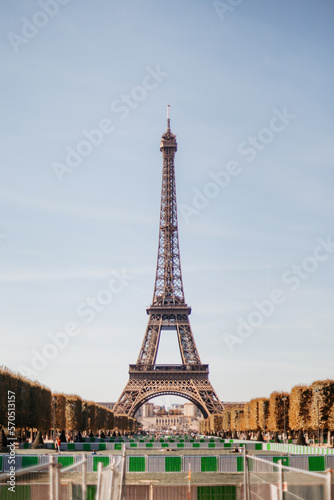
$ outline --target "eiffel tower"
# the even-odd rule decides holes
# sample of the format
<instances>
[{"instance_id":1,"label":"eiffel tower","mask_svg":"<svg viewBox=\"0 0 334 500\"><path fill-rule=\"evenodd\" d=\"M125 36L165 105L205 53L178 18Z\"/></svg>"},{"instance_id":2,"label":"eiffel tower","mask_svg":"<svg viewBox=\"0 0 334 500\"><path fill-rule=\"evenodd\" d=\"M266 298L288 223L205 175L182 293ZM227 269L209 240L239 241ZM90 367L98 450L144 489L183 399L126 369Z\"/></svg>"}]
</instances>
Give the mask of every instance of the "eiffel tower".
<instances>
[{"instance_id":1,"label":"eiffel tower","mask_svg":"<svg viewBox=\"0 0 334 500\"><path fill-rule=\"evenodd\" d=\"M114 408L115 414L124 414L133 417L138 409L148 400L159 395L175 395L183 397L194 403L200 409L205 419L211 414L222 412L223 407L210 382L208 365L202 364L194 340L189 320L191 309L185 302L181 270L178 231L174 160L175 153L177 149L176 136L171 132L169 110L169 105L167 111L167 130L162 136L160 147L163 158L159 240L156 275L152 305L146 309L149 317L144 338L136 364L129 366L129 380ZM160 337L162 330L176 330L182 363L178 365L158 365L156 361Z\"/></svg>"}]
</instances>

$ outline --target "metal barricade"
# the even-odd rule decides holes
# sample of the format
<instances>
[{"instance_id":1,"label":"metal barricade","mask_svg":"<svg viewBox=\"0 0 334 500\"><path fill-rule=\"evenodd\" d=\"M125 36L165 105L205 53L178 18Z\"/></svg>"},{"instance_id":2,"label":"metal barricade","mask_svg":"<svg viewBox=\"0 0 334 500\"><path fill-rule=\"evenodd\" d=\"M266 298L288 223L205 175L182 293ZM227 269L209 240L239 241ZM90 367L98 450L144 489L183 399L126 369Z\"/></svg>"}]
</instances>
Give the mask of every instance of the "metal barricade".
<instances>
[{"instance_id":1,"label":"metal barricade","mask_svg":"<svg viewBox=\"0 0 334 500\"><path fill-rule=\"evenodd\" d=\"M243 461L244 459L244 482L241 492L241 496L242 500L305 500L313 499L320 500L331 500L331 471L329 470L323 473L309 471L281 464L285 458L274 457L270 460L249 454L244 450Z\"/></svg>"},{"instance_id":2,"label":"metal barricade","mask_svg":"<svg viewBox=\"0 0 334 500\"><path fill-rule=\"evenodd\" d=\"M125 445L123 448L123 453L121 457L112 457L111 464L103 469L101 461L98 466L98 483L97 487L96 500L123 500L125 493L125 468L126 464L125 449Z\"/></svg>"}]
</instances>

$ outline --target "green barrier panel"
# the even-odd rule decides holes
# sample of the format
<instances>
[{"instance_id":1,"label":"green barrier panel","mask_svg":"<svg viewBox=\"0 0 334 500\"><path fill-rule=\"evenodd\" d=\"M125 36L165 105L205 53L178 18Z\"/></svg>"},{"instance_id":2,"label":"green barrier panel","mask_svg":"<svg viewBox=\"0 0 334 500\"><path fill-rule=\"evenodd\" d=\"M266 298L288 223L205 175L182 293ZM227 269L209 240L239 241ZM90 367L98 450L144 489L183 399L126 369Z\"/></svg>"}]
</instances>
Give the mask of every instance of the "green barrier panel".
<instances>
[{"instance_id":1,"label":"green barrier panel","mask_svg":"<svg viewBox=\"0 0 334 500\"><path fill-rule=\"evenodd\" d=\"M197 491L197 500L236 500L237 496L237 486L198 486Z\"/></svg>"},{"instance_id":2,"label":"green barrier panel","mask_svg":"<svg viewBox=\"0 0 334 500\"><path fill-rule=\"evenodd\" d=\"M184 443L177 443L177 448L184 448Z\"/></svg>"},{"instance_id":3,"label":"green barrier panel","mask_svg":"<svg viewBox=\"0 0 334 500\"><path fill-rule=\"evenodd\" d=\"M325 471L325 456L310 456L308 457L309 465L309 471Z\"/></svg>"},{"instance_id":4,"label":"green barrier panel","mask_svg":"<svg viewBox=\"0 0 334 500\"><path fill-rule=\"evenodd\" d=\"M194 441L193 446L193 448L200 448L200 443L195 443Z\"/></svg>"},{"instance_id":5,"label":"green barrier panel","mask_svg":"<svg viewBox=\"0 0 334 500\"><path fill-rule=\"evenodd\" d=\"M58 463L61 464L63 468L68 467L74 464L74 457L72 456L58 456Z\"/></svg>"},{"instance_id":6,"label":"green barrier panel","mask_svg":"<svg viewBox=\"0 0 334 500\"><path fill-rule=\"evenodd\" d=\"M184 439L180 439L180 443L184 443Z\"/></svg>"},{"instance_id":7,"label":"green barrier panel","mask_svg":"<svg viewBox=\"0 0 334 500\"><path fill-rule=\"evenodd\" d=\"M96 496L96 494L97 486L91 484L87 484L87 500L95 500ZM79 498L81 497L76 497Z\"/></svg>"},{"instance_id":8,"label":"green barrier panel","mask_svg":"<svg viewBox=\"0 0 334 500\"><path fill-rule=\"evenodd\" d=\"M204 439L200 439L200 442L203 443L206 441Z\"/></svg>"},{"instance_id":9,"label":"green barrier panel","mask_svg":"<svg viewBox=\"0 0 334 500\"><path fill-rule=\"evenodd\" d=\"M214 442L215 441L214 438L210 438L210 442Z\"/></svg>"},{"instance_id":10,"label":"green barrier panel","mask_svg":"<svg viewBox=\"0 0 334 500\"><path fill-rule=\"evenodd\" d=\"M135 457L129 457L129 472L145 472L145 457L137 457L133 456Z\"/></svg>"},{"instance_id":11,"label":"green barrier panel","mask_svg":"<svg viewBox=\"0 0 334 500\"><path fill-rule=\"evenodd\" d=\"M91 440L89 441L94 443L95 442L95 438L93 437L92 437L89 439Z\"/></svg>"},{"instance_id":12,"label":"green barrier panel","mask_svg":"<svg viewBox=\"0 0 334 500\"><path fill-rule=\"evenodd\" d=\"M224 443L225 441L225 439L220 439L220 443Z\"/></svg>"},{"instance_id":13,"label":"green barrier panel","mask_svg":"<svg viewBox=\"0 0 334 500\"><path fill-rule=\"evenodd\" d=\"M0 472L2 472L3 468L3 457L4 456L0 455Z\"/></svg>"},{"instance_id":14,"label":"green barrier panel","mask_svg":"<svg viewBox=\"0 0 334 500\"><path fill-rule=\"evenodd\" d=\"M124 439L123 438L119 438L119 442L123 443L124 441Z\"/></svg>"},{"instance_id":15,"label":"green barrier panel","mask_svg":"<svg viewBox=\"0 0 334 500\"><path fill-rule=\"evenodd\" d=\"M237 456L237 471L239 472L243 472L244 470L244 458L240 456Z\"/></svg>"},{"instance_id":16,"label":"green barrier panel","mask_svg":"<svg viewBox=\"0 0 334 500\"><path fill-rule=\"evenodd\" d=\"M93 470L95 473L98 469L98 463L101 462L102 462L104 468L105 467L109 465L109 456L104 456L98 457L94 456L93 459Z\"/></svg>"},{"instance_id":17,"label":"green barrier panel","mask_svg":"<svg viewBox=\"0 0 334 500\"><path fill-rule=\"evenodd\" d=\"M23 449L29 449L29 444L30 443L27 442L23 443Z\"/></svg>"},{"instance_id":18,"label":"green barrier panel","mask_svg":"<svg viewBox=\"0 0 334 500\"><path fill-rule=\"evenodd\" d=\"M132 443L134 442L134 439L130 439L129 442Z\"/></svg>"},{"instance_id":19,"label":"green barrier panel","mask_svg":"<svg viewBox=\"0 0 334 500\"><path fill-rule=\"evenodd\" d=\"M165 472L181 472L181 456L171 456L169 457L165 457Z\"/></svg>"},{"instance_id":20,"label":"green barrier panel","mask_svg":"<svg viewBox=\"0 0 334 500\"><path fill-rule=\"evenodd\" d=\"M99 443L99 448L97 449L102 450L106 450L106 443Z\"/></svg>"},{"instance_id":21,"label":"green barrier panel","mask_svg":"<svg viewBox=\"0 0 334 500\"><path fill-rule=\"evenodd\" d=\"M194 443L194 439L190 439L190 442L193 443Z\"/></svg>"},{"instance_id":22,"label":"green barrier panel","mask_svg":"<svg viewBox=\"0 0 334 500\"><path fill-rule=\"evenodd\" d=\"M146 442L142 439L141 438L139 442L142 443Z\"/></svg>"},{"instance_id":23,"label":"green barrier panel","mask_svg":"<svg viewBox=\"0 0 334 500\"><path fill-rule=\"evenodd\" d=\"M165 442L164 441L163 437L162 439L161 437L159 441L161 442L159 443L161 443Z\"/></svg>"},{"instance_id":24,"label":"green barrier panel","mask_svg":"<svg viewBox=\"0 0 334 500\"><path fill-rule=\"evenodd\" d=\"M217 457L205 456L203 457L201 457L201 472L216 472L217 470Z\"/></svg>"},{"instance_id":25,"label":"green barrier panel","mask_svg":"<svg viewBox=\"0 0 334 500\"><path fill-rule=\"evenodd\" d=\"M70 450L75 450L75 444L73 443L68 443L67 445L67 449Z\"/></svg>"},{"instance_id":26,"label":"green barrier panel","mask_svg":"<svg viewBox=\"0 0 334 500\"><path fill-rule=\"evenodd\" d=\"M282 465L289 466L289 457L277 456L279 457L273 457L273 463L278 463L279 460L282 460Z\"/></svg>"},{"instance_id":27,"label":"green barrier panel","mask_svg":"<svg viewBox=\"0 0 334 500\"><path fill-rule=\"evenodd\" d=\"M231 443L224 443L224 448L231 448Z\"/></svg>"},{"instance_id":28,"label":"green barrier panel","mask_svg":"<svg viewBox=\"0 0 334 500\"><path fill-rule=\"evenodd\" d=\"M130 443L130 448L137 448L138 444L137 446L137 443Z\"/></svg>"},{"instance_id":29,"label":"green barrier panel","mask_svg":"<svg viewBox=\"0 0 334 500\"><path fill-rule=\"evenodd\" d=\"M262 450L262 443L255 443L255 450Z\"/></svg>"},{"instance_id":30,"label":"green barrier panel","mask_svg":"<svg viewBox=\"0 0 334 500\"><path fill-rule=\"evenodd\" d=\"M38 457L36 456L22 456L22 468L29 467L36 465L38 465Z\"/></svg>"},{"instance_id":31,"label":"green barrier panel","mask_svg":"<svg viewBox=\"0 0 334 500\"><path fill-rule=\"evenodd\" d=\"M146 448L153 448L153 443L149 442L150 443L146 443Z\"/></svg>"},{"instance_id":32,"label":"green barrier panel","mask_svg":"<svg viewBox=\"0 0 334 500\"><path fill-rule=\"evenodd\" d=\"M91 450L91 446L90 443L84 443L83 446L83 451L89 451Z\"/></svg>"},{"instance_id":33,"label":"green barrier panel","mask_svg":"<svg viewBox=\"0 0 334 500\"><path fill-rule=\"evenodd\" d=\"M268 443L267 444L267 451L271 451L270 450L271 445Z\"/></svg>"},{"instance_id":34,"label":"green barrier panel","mask_svg":"<svg viewBox=\"0 0 334 500\"><path fill-rule=\"evenodd\" d=\"M31 498L31 486L29 485L16 485L15 488L15 493L12 493L14 492L7 490L9 485L5 484L1 484L3 485L0 485L0 500L34 500L32 499Z\"/></svg>"},{"instance_id":35,"label":"green barrier panel","mask_svg":"<svg viewBox=\"0 0 334 500\"><path fill-rule=\"evenodd\" d=\"M208 448L215 448L216 444L211 442L208 443Z\"/></svg>"},{"instance_id":36,"label":"green barrier panel","mask_svg":"<svg viewBox=\"0 0 334 500\"><path fill-rule=\"evenodd\" d=\"M231 439L229 441L230 443L234 443L232 442L235 440Z\"/></svg>"},{"instance_id":37,"label":"green barrier panel","mask_svg":"<svg viewBox=\"0 0 334 500\"><path fill-rule=\"evenodd\" d=\"M162 448L168 448L169 444L167 443L162 443Z\"/></svg>"},{"instance_id":38,"label":"green barrier panel","mask_svg":"<svg viewBox=\"0 0 334 500\"><path fill-rule=\"evenodd\" d=\"M95 500L96 497L97 487L96 485L87 485L87 493L86 500ZM82 498L82 489L81 485L75 485L75 484L72 486L73 490L73 498Z\"/></svg>"},{"instance_id":39,"label":"green barrier panel","mask_svg":"<svg viewBox=\"0 0 334 500\"><path fill-rule=\"evenodd\" d=\"M122 444L120 443L115 443L114 448L116 450L121 450L122 448Z\"/></svg>"},{"instance_id":40,"label":"green barrier panel","mask_svg":"<svg viewBox=\"0 0 334 500\"><path fill-rule=\"evenodd\" d=\"M169 439L169 442L174 443L176 441L173 439Z\"/></svg>"}]
</instances>

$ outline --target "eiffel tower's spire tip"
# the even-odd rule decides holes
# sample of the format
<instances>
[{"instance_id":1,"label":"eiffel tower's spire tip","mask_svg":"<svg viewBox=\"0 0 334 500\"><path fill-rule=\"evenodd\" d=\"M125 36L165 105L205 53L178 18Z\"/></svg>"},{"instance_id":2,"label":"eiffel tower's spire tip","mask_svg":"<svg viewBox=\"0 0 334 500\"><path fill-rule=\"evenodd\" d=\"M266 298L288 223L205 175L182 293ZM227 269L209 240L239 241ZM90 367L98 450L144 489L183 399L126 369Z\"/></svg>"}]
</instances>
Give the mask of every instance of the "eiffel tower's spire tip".
<instances>
[{"instance_id":1,"label":"eiffel tower's spire tip","mask_svg":"<svg viewBox=\"0 0 334 500\"><path fill-rule=\"evenodd\" d=\"M170 105L167 105L167 132L168 132L172 131L170 129Z\"/></svg>"}]
</instances>

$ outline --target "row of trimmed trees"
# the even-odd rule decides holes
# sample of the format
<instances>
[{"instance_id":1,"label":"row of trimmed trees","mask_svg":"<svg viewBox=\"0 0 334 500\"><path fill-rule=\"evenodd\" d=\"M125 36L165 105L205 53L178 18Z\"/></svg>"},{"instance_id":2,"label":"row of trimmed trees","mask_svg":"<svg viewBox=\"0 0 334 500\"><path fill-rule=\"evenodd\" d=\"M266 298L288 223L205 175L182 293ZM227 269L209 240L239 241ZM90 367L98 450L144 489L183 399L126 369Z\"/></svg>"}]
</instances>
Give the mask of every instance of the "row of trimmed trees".
<instances>
[{"instance_id":1,"label":"row of trimmed trees","mask_svg":"<svg viewBox=\"0 0 334 500\"><path fill-rule=\"evenodd\" d=\"M59 432L65 430L69 436L75 431L95 434L100 431L115 432L122 434L129 432L133 433L136 429L136 421L125 415L116 415L109 409L94 402L82 400L79 396L53 393L48 388L12 372L3 366L0 370L0 428L8 429L8 411L15 407L14 414L11 414L11 418L19 435L26 437L32 430L47 433L53 429L53 420L55 420L55 429Z\"/></svg>"},{"instance_id":2,"label":"row of trimmed trees","mask_svg":"<svg viewBox=\"0 0 334 500\"><path fill-rule=\"evenodd\" d=\"M315 381L311 386L299 385L293 387L290 393L280 392L273 392L269 398L256 398L246 403L225 404L223 413L218 415L212 415L207 419L200 421L200 432L210 434L219 434L223 431L234 437L241 433L250 433L254 435L259 433L268 432L272 434L284 432L284 427L292 438L301 431L316 439L319 429L322 435L328 432L328 439L334 430L334 380Z\"/></svg>"}]
</instances>

